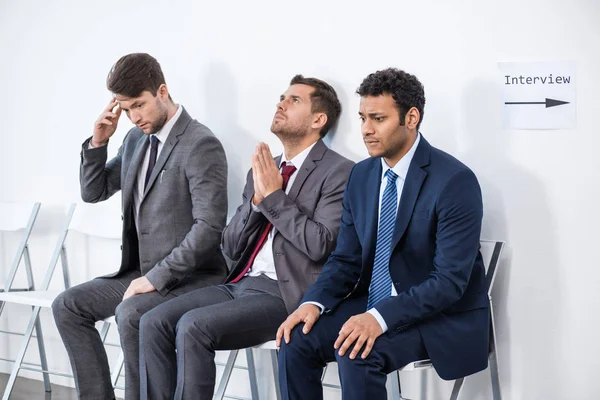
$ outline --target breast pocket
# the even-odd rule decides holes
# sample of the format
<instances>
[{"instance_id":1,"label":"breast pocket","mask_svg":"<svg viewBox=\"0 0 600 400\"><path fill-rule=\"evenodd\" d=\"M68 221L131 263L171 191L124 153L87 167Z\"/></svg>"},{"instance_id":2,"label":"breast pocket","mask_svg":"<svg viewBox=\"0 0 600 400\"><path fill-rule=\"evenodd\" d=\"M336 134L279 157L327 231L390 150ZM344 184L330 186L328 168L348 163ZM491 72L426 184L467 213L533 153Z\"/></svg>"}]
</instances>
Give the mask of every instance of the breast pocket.
<instances>
[{"instance_id":1,"label":"breast pocket","mask_svg":"<svg viewBox=\"0 0 600 400\"><path fill-rule=\"evenodd\" d=\"M180 168L178 167L172 167L167 169L163 169L160 173L158 177L158 183L161 184L168 184L178 179L180 172Z\"/></svg>"}]
</instances>

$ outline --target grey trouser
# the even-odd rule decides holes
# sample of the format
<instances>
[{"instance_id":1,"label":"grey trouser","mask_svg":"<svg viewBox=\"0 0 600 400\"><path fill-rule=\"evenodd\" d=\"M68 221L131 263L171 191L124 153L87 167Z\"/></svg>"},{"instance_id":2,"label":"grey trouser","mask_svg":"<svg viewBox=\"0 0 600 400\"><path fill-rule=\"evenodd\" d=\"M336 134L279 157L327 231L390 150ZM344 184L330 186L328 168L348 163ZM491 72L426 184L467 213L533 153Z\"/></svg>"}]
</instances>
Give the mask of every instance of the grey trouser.
<instances>
[{"instance_id":1,"label":"grey trouser","mask_svg":"<svg viewBox=\"0 0 600 400\"><path fill-rule=\"evenodd\" d=\"M141 276L140 270L133 270L115 278L97 278L69 289L59 295L52 306L55 321L68 353L74 376L79 400L107 400L115 398L110 376L108 359L98 331L95 327L95 323L115 314L125 361L125 400L139 400L139 322L143 314L160 304L186 291L192 290L200 285L187 285L164 296L157 292L135 295L122 302L123 296L131 281ZM223 281L221 277L210 277L202 284L213 284Z\"/></svg>"},{"instance_id":2,"label":"grey trouser","mask_svg":"<svg viewBox=\"0 0 600 400\"><path fill-rule=\"evenodd\" d=\"M141 398L154 400L171 399L190 399L197 400L212 399L215 382L216 369L214 360L215 350L226 350L246 348L274 339L278 328L288 315L276 281L262 275L258 277L246 277L237 283L202 288L178 297L155 308L143 316L140 323L140 354Z\"/></svg>"}]
</instances>

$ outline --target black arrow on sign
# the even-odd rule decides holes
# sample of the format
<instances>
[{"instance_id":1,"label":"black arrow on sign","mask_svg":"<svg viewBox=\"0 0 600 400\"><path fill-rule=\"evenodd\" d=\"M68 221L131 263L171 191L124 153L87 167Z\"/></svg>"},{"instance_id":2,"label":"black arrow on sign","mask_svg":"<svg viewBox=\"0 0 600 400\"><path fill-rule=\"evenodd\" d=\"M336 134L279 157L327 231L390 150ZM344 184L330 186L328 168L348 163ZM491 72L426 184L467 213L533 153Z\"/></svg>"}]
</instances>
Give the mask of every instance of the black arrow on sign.
<instances>
[{"instance_id":1,"label":"black arrow on sign","mask_svg":"<svg viewBox=\"0 0 600 400\"><path fill-rule=\"evenodd\" d=\"M531 105L544 104L546 109L547 108L548 108L566 104L569 104L569 102L558 100L546 98L544 102L505 102L506 105Z\"/></svg>"}]
</instances>

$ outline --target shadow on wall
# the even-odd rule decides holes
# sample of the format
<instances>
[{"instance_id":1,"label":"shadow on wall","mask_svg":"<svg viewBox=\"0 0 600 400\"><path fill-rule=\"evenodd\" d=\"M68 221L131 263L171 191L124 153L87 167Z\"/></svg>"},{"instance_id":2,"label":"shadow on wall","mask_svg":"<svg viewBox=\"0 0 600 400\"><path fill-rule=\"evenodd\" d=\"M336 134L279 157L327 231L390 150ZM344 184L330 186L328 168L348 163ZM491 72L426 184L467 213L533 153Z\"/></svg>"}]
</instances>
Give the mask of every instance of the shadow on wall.
<instances>
[{"instance_id":1,"label":"shadow on wall","mask_svg":"<svg viewBox=\"0 0 600 400\"><path fill-rule=\"evenodd\" d=\"M507 246L496 281L493 295L498 348L498 358L503 399L559 399L566 398L559 383L560 377L562 330L560 274L554 221L543 182L510 159L510 136L516 134L537 134L537 132L514 132L501 129L499 95L497 86L491 81L473 81L465 90L462 100L464 115L464 141L469 146L463 157L478 176L484 199L484 215L482 239L506 240ZM489 369L466 381L464 397L471 399L491 399Z\"/></svg>"},{"instance_id":2,"label":"shadow on wall","mask_svg":"<svg viewBox=\"0 0 600 400\"><path fill-rule=\"evenodd\" d=\"M213 123L209 127L221 141L226 152L228 167L228 219L234 215L237 208L241 203L241 194L245 185L248 168L251 163L251 157L258 143L249 132L243 129L236 120L239 114L237 108L237 88L235 76L225 63L210 63L204 75L205 91L202 95L209 99L207 103L207 115Z\"/></svg>"},{"instance_id":3,"label":"shadow on wall","mask_svg":"<svg viewBox=\"0 0 600 400\"><path fill-rule=\"evenodd\" d=\"M360 136L360 125L359 120L356 116L358 115L358 109L350 109L350 96L355 96L354 91L349 95L344 86L335 80L327 79L326 81L335 89L342 106L342 112L338 121L323 139L324 143L330 148L347 158L356 162L361 161L365 157L349 147L346 139L351 135L356 135ZM360 142L363 139L359 138Z\"/></svg>"}]
</instances>

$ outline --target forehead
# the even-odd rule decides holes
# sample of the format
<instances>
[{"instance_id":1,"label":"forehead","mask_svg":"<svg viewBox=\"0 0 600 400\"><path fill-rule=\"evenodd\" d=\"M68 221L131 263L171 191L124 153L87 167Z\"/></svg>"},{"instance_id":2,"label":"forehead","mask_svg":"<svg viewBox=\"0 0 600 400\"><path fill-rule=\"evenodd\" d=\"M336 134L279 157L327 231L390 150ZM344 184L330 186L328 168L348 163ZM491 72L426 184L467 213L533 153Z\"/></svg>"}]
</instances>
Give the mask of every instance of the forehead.
<instances>
[{"instance_id":1,"label":"forehead","mask_svg":"<svg viewBox=\"0 0 600 400\"><path fill-rule=\"evenodd\" d=\"M294 84L289 87L284 93L284 97L296 96L302 99L306 100L310 100L310 95L314 92L314 88L310 86L302 84Z\"/></svg>"},{"instance_id":2,"label":"forehead","mask_svg":"<svg viewBox=\"0 0 600 400\"><path fill-rule=\"evenodd\" d=\"M118 94L114 94L114 96L117 101L121 107L126 108L137 102L147 101L149 99L155 97L148 91L143 91L141 95L137 97L129 97L122 95Z\"/></svg>"},{"instance_id":3,"label":"forehead","mask_svg":"<svg viewBox=\"0 0 600 400\"><path fill-rule=\"evenodd\" d=\"M389 112L393 110L396 106L393 97L389 94L384 94L376 96L362 96L360 100L360 111L364 113Z\"/></svg>"}]
</instances>

